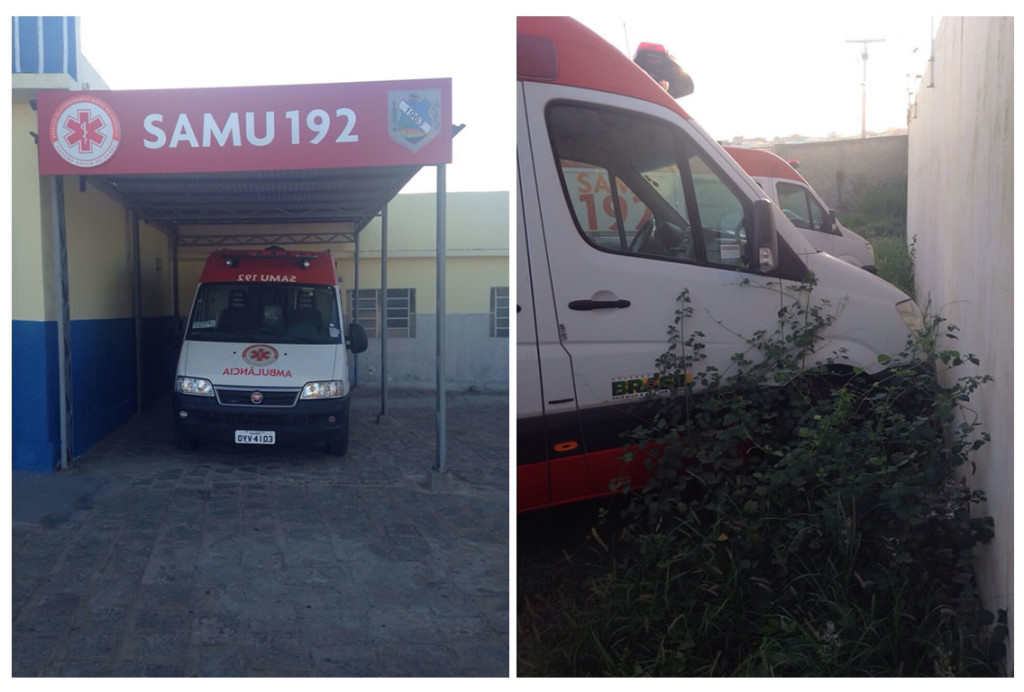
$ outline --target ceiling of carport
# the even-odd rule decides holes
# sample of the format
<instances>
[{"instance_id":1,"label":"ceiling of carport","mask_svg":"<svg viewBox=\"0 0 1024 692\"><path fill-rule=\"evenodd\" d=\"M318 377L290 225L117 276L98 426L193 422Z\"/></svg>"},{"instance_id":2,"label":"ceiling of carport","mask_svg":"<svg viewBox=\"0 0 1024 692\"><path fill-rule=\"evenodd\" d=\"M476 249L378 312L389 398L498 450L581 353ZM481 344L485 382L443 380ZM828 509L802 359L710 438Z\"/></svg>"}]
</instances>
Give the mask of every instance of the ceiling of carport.
<instances>
[{"instance_id":1,"label":"ceiling of carport","mask_svg":"<svg viewBox=\"0 0 1024 692\"><path fill-rule=\"evenodd\" d=\"M265 243L293 243L353 242L356 236L408 182L420 170L421 166L387 166L379 167L214 173L166 173L150 175L90 175L88 181L106 192L150 223L165 230L178 229L180 245L243 245ZM307 226L297 233L265 233L255 226L251 234L190 234L180 226L200 225L315 224L328 224L322 231L313 231Z\"/></svg>"}]
</instances>

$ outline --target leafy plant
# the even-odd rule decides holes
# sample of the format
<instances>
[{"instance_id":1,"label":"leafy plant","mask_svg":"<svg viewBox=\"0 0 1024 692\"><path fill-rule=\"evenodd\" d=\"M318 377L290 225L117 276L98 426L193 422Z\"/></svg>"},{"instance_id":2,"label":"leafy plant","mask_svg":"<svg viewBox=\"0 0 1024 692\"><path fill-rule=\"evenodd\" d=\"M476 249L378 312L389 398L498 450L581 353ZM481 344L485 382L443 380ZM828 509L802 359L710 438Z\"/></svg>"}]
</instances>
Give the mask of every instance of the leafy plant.
<instances>
[{"instance_id":1,"label":"leafy plant","mask_svg":"<svg viewBox=\"0 0 1024 692\"><path fill-rule=\"evenodd\" d=\"M564 587L556 621L571 617L579 626L560 631L566 640L545 642L545 650L568 652L546 675L991 675L1005 651L1005 612L997 616L980 608L971 567L971 549L993 537L992 518L975 514L986 498L955 480L954 471L972 468L972 454L989 440L969 404L971 395L990 379L985 375L962 377L945 386L937 373L978 359L947 347L958 331L934 315L899 355L883 359L891 366L876 378L842 366L842 353L829 363L810 367L807 361L832 317L833 305L811 303L812 282L780 309L776 328L753 334L726 374L703 365L702 334L686 331L692 310L684 290L658 370L686 383L671 396L658 398L659 416L634 432L633 443L644 450L652 480L632 494L622 527L600 570L589 569L583 588Z\"/></svg>"}]
</instances>

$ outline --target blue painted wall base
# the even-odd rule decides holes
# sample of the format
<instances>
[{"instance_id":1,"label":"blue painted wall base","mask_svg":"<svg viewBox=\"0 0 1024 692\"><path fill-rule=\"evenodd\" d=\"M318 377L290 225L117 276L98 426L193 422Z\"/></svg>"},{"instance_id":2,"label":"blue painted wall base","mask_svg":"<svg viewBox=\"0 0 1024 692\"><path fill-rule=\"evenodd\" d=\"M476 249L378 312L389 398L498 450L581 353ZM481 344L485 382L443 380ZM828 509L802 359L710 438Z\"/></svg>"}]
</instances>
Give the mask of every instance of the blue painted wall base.
<instances>
[{"instance_id":1,"label":"blue painted wall base","mask_svg":"<svg viewBox=\"0 0 1024 692\"><path fill-rule=\"evenodd\" d=\"M58 415L59 386L57 352L57 324L53 321L12 320L12 460L14 469L49 472L55 469L59 459L60 421Z\"/></svg>"},{"instance_id":2,"label":"blue painted wall base","mask_svg":"<svg viewBox=\"0 0 1024 692\"><path fill-rule=\"evenodd\" d=\"M137 397L134 319L126 318L103 320L73 320L70 327L72 384L72 457L77 457L129 420L136 410ZM51 472L59 462L60 422L57 327L56 322L13 320L12 325L12 460L13 469ZM142 376L144 405L150 405L171 389L177 356L176 319L172 317L143 318L141 339L143 363Z\"/></svg>"}]
</instances>

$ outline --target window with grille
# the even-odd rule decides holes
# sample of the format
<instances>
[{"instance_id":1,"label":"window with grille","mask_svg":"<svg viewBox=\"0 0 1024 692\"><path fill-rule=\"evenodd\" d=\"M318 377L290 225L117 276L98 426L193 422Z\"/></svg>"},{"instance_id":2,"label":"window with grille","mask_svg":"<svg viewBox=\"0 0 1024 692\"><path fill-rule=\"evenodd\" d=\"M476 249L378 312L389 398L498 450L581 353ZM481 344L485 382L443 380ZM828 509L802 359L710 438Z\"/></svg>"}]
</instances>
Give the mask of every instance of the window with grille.
<instances>
[{"instance_id":1,"label":"window with grille","mask_svg":"<svg viewBox=\"0 0 1024 692\"><path fill-rule=\"evenodd\" d=\"M492 287L490 290L490 337L509 337L509 287Z\"/></svg>"},{"instance_id":2,"label":"window with grille","mask_svg":"<svg viewBox=\"0 0 1024 692\"><path fill-rule=\"evenodd\" d=\"M384 323L389 337L415 337L415 288L388 288L384 311ZM348 290L349 313L364 329L370 338L380 337L379 327L381 320L380 289L360 289L357 297L354 291Z\"/></svg>"}]
</instances>

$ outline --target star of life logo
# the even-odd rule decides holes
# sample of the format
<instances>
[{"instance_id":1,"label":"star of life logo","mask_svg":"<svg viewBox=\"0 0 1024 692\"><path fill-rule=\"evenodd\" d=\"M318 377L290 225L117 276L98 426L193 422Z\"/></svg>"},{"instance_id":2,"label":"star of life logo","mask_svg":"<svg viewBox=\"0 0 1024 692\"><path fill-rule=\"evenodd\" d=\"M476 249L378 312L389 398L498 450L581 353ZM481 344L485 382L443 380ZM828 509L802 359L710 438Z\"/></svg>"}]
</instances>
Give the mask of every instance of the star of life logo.
<instances>
[{"instance_id":1,"label":"star of life logo","mask_svg":"<svg viewBox=\"0 0 1024 692\"><path fill-rule=\"evenodd\" d=\"M388 91L388 130L391 138L414 152L435 138L439 134L441 118L441 98L439 89L425 89L414 91Z\"/></svg>"},{"instance_id":2,"label":"star of life logo","mask_svg":"<svg viewBox=\"0 0 1024 692\"><path fill-rule=\"evenodd\" d=\"M243 360L250 365L255 366L267 366L273 363L277 360L279 355L277 350L272 346L264 344L251 345L244 349L241 355Z\"/></svg>"},{"instance_id":3,"label":"star of life logo","mask_svg":"<svg viewBox=\"0 0 1024 692\"><path fill-rule=\"evenodd\" d=\"M49 128L49 139L55 150L65 161L79 167L90 168L102 164L113 156L121 141L121 125L113 109L103 100L89 94L80 94L67 99L56 108L51 118Z\"/></svg>"}]
</instances>

